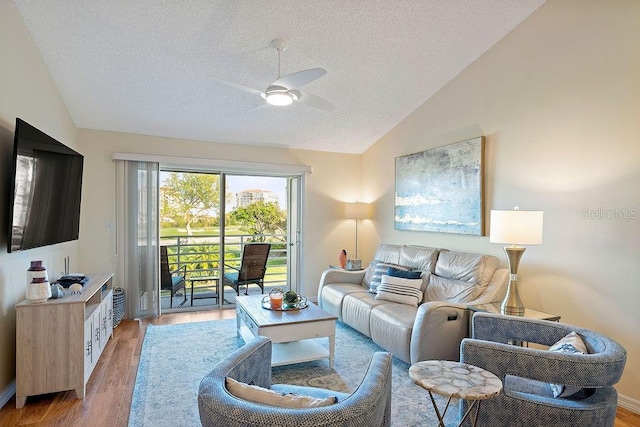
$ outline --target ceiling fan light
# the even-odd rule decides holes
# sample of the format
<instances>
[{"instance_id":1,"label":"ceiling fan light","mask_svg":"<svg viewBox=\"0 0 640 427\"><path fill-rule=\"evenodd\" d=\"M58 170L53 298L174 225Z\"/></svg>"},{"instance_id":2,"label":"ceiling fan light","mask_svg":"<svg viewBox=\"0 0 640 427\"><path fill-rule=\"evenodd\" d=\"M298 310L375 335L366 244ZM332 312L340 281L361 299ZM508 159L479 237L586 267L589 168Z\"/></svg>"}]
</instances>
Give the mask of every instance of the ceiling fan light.
<instances>
[{"instance_id":1,"label":"ceiling fan light","mask_svg":"<svg viewBox=\"0 0 640 427\"><path fill-rule=\"evenodd\" d=\"M277 92L273 93L266 93L266 100L269 104L277 106L283 106L290 105L293 101L293 97L289 93L285 92Z\"/></svg>"}]
</instances>

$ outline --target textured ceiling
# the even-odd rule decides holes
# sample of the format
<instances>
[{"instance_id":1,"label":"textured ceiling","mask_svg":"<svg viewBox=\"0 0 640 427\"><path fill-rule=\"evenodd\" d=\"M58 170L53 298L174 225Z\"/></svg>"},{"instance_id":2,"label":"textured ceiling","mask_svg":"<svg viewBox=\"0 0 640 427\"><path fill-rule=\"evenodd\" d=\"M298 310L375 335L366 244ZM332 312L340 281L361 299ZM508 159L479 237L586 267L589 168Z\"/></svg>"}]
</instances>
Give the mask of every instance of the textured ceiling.
<instances>
[{"instance_id":1,"label":"textured ceiling","mask_svg":"<svg viewBox=\"0 0 640 427\"><path fill-rule=\"evenodd\" d=\"M546 0L319 0L246 0L242 1L200 0L14 0L77 126L84 128L220 142L276 146L360 154L368 148L526 18ZM269 45L273 38L285 38L290 43L282 58L282 75L319 66L328 70L326 75L303 88L331 102L336 110L328 112L298 103L285 107L268 107L246 111L265 102L259 96L221 84L215 78L262 90L277 78L277 54Z\"/></svg>"}]
</instances>

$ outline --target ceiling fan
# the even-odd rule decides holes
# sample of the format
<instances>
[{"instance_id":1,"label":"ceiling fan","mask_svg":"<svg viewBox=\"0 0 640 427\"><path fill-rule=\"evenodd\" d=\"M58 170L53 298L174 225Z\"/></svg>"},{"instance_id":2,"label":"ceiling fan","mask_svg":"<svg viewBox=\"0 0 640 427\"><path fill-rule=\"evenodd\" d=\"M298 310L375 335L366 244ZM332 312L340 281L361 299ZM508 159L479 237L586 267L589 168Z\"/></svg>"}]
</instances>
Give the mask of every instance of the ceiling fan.
<instances>
[{"instance_id":1,"label":"ceiling fan","mask_svg":"<svg viewBox=\"0 0 640 427\"><path fill-rule=\"evenodd\" d=\"M278 53L278 78L268 86L265 91L258 90L213 77L214 80L234 88L258 95L264 99L266 103L252 109L260 108L266 105L283 106L289 105L296 101L317 108L328 111L332 111L335 107L330 103L324 99L316 95L299 89L301 87L321 77L326 74L326 70L322 68L316 68L295 72L282 77L280 73L281 53L287 49L287 42L281 38L272 40L271 45Z\"/></svg>"}]
</instances>

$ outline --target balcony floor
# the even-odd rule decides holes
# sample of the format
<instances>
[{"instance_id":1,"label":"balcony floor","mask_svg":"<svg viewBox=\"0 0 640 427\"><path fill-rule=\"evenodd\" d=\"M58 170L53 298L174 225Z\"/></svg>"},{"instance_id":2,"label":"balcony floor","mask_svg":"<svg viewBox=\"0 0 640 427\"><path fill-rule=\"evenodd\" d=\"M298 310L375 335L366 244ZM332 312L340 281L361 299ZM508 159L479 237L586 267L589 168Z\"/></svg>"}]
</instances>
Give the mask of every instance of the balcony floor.
<instances>
[{"instance_id":1,"label":"balcony floor","mask_svg":"<svg viewBox=\"0 0 640 427\"><path fill-rule=\"evenodd\" d=\"M177 293L173 298L173 307L170 309L170 297L168 292L161 292L161 308L163 313L190 311L197 308L198 310L207 309L213 309L218 308L218 300L215 298L197 298L203 294L212 295L214 287L198 287L194 288L194 298L192 304L191 297L191 291L190 286L187 286L186 293L186 301L181 307L180 305L184 300L184 296L182 290ZM224 302L223 306L226 308L235 305L235 298L237 295L233 289L227 286L224 290ZM248 295L257 295L261 293L260 287L254 285L250 285L248 291ZM276 285L265 286L264 289L266 295L274 288L283 287ZM242 286L240 295L244 295L244 286Z\"/></svg>"}]
</instances>

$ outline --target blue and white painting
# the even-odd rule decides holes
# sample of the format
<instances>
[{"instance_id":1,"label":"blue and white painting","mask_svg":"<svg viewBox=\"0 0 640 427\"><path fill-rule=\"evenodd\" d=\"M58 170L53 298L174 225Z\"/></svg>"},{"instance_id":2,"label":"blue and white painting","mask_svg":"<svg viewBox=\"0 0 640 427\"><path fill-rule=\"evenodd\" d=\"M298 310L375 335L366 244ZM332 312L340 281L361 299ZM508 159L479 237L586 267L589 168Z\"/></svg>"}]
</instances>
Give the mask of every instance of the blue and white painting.
<instances>
[{"instance_id":1,"label":"blue and white painting","mask_svg":"<svg viewBox=\"0 0 640 427\"><path fill-rule=\"evenodd\" d=\"M394 217L395 229L480 235L484 235L483 202L483 168L484 136L473 139L397 158L395 162L395 208Z\"/></svg>"}]
</instances>

